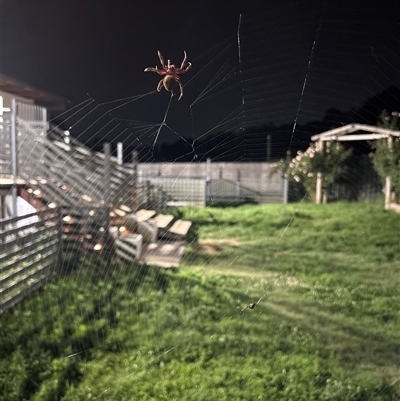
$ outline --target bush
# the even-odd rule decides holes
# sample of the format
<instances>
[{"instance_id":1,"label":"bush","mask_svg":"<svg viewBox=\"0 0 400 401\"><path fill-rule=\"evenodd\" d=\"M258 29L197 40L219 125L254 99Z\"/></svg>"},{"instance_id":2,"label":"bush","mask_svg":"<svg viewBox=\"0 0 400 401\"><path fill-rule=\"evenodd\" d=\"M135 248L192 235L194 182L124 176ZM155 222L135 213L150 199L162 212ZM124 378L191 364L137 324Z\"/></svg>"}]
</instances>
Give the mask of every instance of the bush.
<instances>
[{"instance_id":1,"label":"bush","mask_svg":"<svg viewBox=\"0 0 400 401\"><path fill-rule=\"evenodd\" d=\"M340 143L330 144L325 144L321 150L318 143L313 143L305 152L299 151L294 158L289 151L285 160L283 158L273 170L274 173L279 170L283 172L286 178L302 184L313 201L315 201L316 195L316 185L318 173L322 173L323 180L322 187L326 198L326 194L329 187L339 177L341 165L351 154L353 149L345 149Z\"/></svg>"}]
</instances>

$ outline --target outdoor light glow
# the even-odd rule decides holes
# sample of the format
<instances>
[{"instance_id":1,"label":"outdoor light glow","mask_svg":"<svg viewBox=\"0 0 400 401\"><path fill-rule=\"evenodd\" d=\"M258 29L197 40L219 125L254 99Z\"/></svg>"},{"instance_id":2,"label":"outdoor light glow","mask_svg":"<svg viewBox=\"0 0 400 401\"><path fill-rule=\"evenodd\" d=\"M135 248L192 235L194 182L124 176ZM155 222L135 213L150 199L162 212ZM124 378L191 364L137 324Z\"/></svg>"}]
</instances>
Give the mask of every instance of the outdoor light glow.
<instances>
[{"instance_id":1,"label":"outdoor light glow","mask_svg":"<svg viewBox=\"0 0 400 401\"><path fill-rule=\"evenodd\" d=\"M63 216L63 221L68 222L70 222L72 219L72 217L68 215L64 217Z\"/></svg>"},{"instance_id":2,"label":"outdoor light glow","mask_svg":"<svg viewBox=\"0 0 400 401\"><path fill-rule=\"evenodd\" d=\"M99 243L95 245L94 250L101 250L103 248L102 244Z\"/></svg>"},{"instance_id":3,"label":"outdoor light glow","mask_svg":"<svg viewBox=\"0 0 400 401\"><path fill-rule=\"evenodd\" d=\"M48 203L48 207L51 208L56 208L57 206L57 204L53 202L52 201L49 205Z\"/></svg>"},{"instance_id":4,"label":"outdoor light glow","mask_svg":"<svg viewBox=\"0 0 400 401\"><path fill-rule=\"evenodd\" d=\"M121 226L119 229L120 232L122 233L126 231L127 230L125 226Z\"/></svg>"},{"instance_id":5,"label":"outdoor light glow","mask_svg":"<svg viewBox=\"0 0 400 401\"><path fill-rule=\"evenodd\" d=\"M41 195L41 191L38 189L37 189L33 191L33 194L37 196L40 196Z\"/></svg>"},{"instance_id":6,"label":"outdoor light glow","mask_svg":"<svg viewBox=\"0 0 400 401\"><path fill-rule=\"evenodd\" d=\"M92 200L92 198L87 195L82 195L82 199L88 202L91 202Z\"/></svg>"}]
</instances>

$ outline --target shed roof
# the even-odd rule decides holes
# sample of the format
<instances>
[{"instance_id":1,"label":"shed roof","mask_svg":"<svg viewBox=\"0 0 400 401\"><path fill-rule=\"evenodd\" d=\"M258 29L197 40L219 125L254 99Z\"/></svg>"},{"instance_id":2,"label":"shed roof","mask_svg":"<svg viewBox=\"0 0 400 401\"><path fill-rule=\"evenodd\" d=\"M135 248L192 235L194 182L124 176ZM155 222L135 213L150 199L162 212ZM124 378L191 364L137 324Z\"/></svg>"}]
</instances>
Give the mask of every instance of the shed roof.
<instances>
[{"instance_id":1,"label":"shed roof","mask_svg":"<svg viewBox=\"0 0 400 401\"><path fill-rule=\"evenodd\" d=\"M58 96L36 88L28 84L19 81L13 78L0 74L0 89L5 92L18 96L34 100L35 103L45 107L49 110L63 110L66 108L66 104L67 100L63 98Z\"/></svg>"}]
</instances>

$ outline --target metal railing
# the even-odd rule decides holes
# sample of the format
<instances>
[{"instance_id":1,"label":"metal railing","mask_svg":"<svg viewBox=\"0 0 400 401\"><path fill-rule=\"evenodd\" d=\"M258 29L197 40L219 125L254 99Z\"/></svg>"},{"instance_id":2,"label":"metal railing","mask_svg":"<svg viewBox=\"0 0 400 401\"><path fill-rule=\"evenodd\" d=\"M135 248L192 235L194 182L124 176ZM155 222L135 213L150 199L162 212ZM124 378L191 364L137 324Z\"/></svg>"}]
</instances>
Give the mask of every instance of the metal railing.
<instances>
[{"instance_id":1,"label":"metal railing","mask_svg":"<svg viewBox=\"0 0 400 401\"><path fill-rule=\"evenodd\" d=\"M47 208L37 212L17 217L0 219L0 314L15 305L27 295L47 283L57 273L62 263L61 215L59 210Z\"/></svg>"}]
</instances>

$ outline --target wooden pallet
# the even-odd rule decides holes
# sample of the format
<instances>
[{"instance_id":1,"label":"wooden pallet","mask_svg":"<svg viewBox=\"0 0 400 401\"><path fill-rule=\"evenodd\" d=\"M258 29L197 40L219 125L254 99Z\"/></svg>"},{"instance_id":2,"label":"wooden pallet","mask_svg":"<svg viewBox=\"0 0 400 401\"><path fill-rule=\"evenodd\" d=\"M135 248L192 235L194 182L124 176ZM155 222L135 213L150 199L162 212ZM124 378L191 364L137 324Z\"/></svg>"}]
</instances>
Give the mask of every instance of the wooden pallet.
<instances>
[{"instance_id":1,"label":"wooden pallet","mask_svg":"<svg viewBox=\"0 0 400 401\"><path fill-rule=\"evenodd\" d=\"M144 263L148 265L152 265L161 267L166 268L178 268L185 248L185 241L164 242L166 241L157 241L157 242L149 244L144 245L142 249L142 255L139 263Z\"/></svg>"},{"instance_id":2,"label":"wooden pallet","mask_svg":"<svg viewBox=\"0 0 400 401\"><path fill-rule=\"evenodd\" d=\"M192 226L192 222L178 219L172 226L168 231L173 236L180 239L185 239L188 233L191 226Z\"/></svg>"},{"instance_id":3,"label":"wooden pallet","mask_svg":"<svg viewBox=\"0 0 400 401\"><path fill-rule=\"evenodd\" d=\"M138 221L146 221L153 217L156 213L156 211L150 210L142 209L136 212L136 217Z\"/></svg>"}]
</instances>

